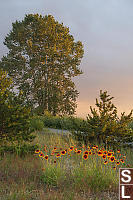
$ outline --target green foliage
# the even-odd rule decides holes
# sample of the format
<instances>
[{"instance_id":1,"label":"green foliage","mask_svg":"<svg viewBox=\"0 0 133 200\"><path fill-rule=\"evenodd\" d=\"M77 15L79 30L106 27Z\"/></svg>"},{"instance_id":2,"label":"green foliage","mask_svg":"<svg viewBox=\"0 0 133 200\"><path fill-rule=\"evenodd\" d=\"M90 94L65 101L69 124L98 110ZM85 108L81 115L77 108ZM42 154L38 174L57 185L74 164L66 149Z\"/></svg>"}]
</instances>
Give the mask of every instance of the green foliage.
<instances>
[{"instance_id":1,"label":"green foliage","mask_svg":"<svg viewBox=\"0 0 133 200\"><path fill-rule=\"evenodd\" d=\"M116 179L116 173L111 172L111 171L109 168L107 172L104 172L100 170L100 166L99 168L95 168L93 165L93 168L89 168L89 166L86 170L86 167L82 165L75 169L74 170L73 174L74 178L73 177L75 184L76 189L78 186L80 189L85 188L85 184L87 189L88 187L94 192L102 191L103 190L107 190L109 188L113 181L112 178ZM114 185L116 184L115 182Z\"/></svg>"},{"instance_id":2,"label":"green foliage","mask_svg":"<svg viewBox=\"0 0 133 200\"><path fill-rule=\"evenodd\" d=\"M61 179L62 176L64 179L64 172L61 167L58 166L56 169L54 165L49 165L44 172L42 176L41 174L40 180L45 184L49 186L58 186L58 184Z\"/></svg>"},{"instance_id":3,"label":"green foliage","mask_svg":"<svg viewBox=\"0 0 133 200\"><path fill-rule=\"evenodd\" d=\"M54 128L67 130L71 131L74 130L78 130L83 122L85 121L81 118L69 116L54 116L47 111L48 112L43 113L45 114L41 116L36 116L36 118L41 120L42 121L43 121L45 127Z\"/></svg>"},{"instance_id":4,"label":"green foliage","mask_svg":"<svg viewBox=\"0 0 133 200\"><path fill-rule=\"evenodd\" d=\"M17 141L19 145L20 144L24 141L28 141L32 142L35 137L36 136L31 135L32 131L30 124L30 119L31 115L30 110L25 104L23 96L21 92L17 95L16 95L12 92L11 91L11 79L8 78L7 73L1 70L0 71L0 78L1 82L0 87L0 143L3 143L8 141L12 142Z\"/></svg>"},{"instance_id":5,"label":"green foliage","mask_svg":"<svg viewBox=\"0 0 133 200\"><path fill-rule=\"evenodd\" d=\"M4 156L5 153L17 154L18 156L23 157L24 157L28 154L32 154L33 155L35 151L38 147L38 145L31 145L24 143L26 144L20 145L22 146L18 145L4 145L0 146L0 155L3 156Z\"/></svg>"},{"instance_id":6,"label":"green foliage","mask_svg":"<svg viewBox=\"0 0 133 200\"><path fill-rule=\"evenodd\" d=\"M36 14L30 14L25 16L24 20L16 22L12 24L12 29L5 39L4 43L7 47L9 49L9 53L3 57L0 66L9 72L9 74L13 79L15 85L18 89L23 91L26 101L29 104L34 108L38 105L37 109L38 113L42 114L46 110L47 110L54 115L59 114L63 115L66 114L70 115L74 114L76 106L76 99L78 96L78 92L75 88L75 83L70 79L83 73L79 67L84 52L82 43L80 41L74 42L74 38L69 32L69 28L66 27L56 21L53 16L49 15L43 16Z\"/></svg>"},{"instance_id":7,"label":"green foliage","mask_svg":"<svg viewBox=\"0 0 133 200\"><path fill-rule=\"evenodd\" d=\"M98 112L95 108L93 109L90 105L91 114L88 114L87 120L88 121L83 124L82 125L80 130L76 132L74 132L75 136L80 141L84 141L86 145L89 141L92 142L96 141L100 144L102 140L103 141L106 147L106 144L111 144L115 146L116 144L118 145L116 146L125 144L129 142L133 142L133 132L128 126L129 123L132 119L132 110L129 115L126 116L125 113L121 113L120 119L117 115L117 109L111 101L114 98L109 96L111 95L107 95L107 91L104 92L100 91L100 103L96 98L96 104L95 104L98 109Z\"/></svg>"},{"instance_id":8,"label":"green foliage","mask_svg":"<svg viewBox=\"0 0 133 200\"><path fill-rule=\"evenodd\" d=\"M35 116L30 120L30 122L31 126L34 131L42 131L44 128L44 124L42 120Z\"/></svg>"}]
</instances>

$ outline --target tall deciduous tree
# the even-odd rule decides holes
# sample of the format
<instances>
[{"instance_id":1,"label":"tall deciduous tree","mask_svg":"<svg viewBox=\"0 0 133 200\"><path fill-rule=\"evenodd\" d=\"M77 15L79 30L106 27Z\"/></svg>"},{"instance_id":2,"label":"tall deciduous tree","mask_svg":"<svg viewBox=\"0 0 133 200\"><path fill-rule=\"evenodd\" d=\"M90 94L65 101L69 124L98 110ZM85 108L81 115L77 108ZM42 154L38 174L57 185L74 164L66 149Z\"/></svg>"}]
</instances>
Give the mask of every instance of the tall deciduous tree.
<instances>
[{"instance_id":1,"label":"tall deciduous tree","mask_svg":"<svg viewBox=\"0 0 133 200\"><path fill-rule=\"evenodd\" d=\"M40 15L36 14L30 14L25 16L24 20L16 22L12 24L12 29L5 39L4 44L8 47L9 51L7 55L2 58L1 65L4 69L8 71L14 82L17 88L23 90L27 103L34 106L39 106L41 113L45 110L49 111L53 114L74 114L76 106L76 99L78 96L78 92L76 89L74 83L71 78L77 76L83 73L79 67L84 52L82 43L80 41L74 42L73 36L69 34L69 29L56 21L53 16L49 15L44 17Z\"/></svg>"}]
</instances>

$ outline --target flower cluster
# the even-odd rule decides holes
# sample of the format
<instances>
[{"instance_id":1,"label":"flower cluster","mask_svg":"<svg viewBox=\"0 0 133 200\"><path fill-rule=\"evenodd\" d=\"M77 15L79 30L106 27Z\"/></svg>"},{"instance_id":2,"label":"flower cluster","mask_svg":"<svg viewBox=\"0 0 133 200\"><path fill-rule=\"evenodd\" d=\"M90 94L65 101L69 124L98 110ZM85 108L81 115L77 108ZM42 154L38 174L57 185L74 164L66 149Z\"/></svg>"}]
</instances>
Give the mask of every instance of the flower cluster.
<instances>
[{"instance_id":1,"label":"flower cluster","mask_svg":"<svg viewBox=\"0 0 133 200\"><path fill-rule=\"evenodd\" d=\"M84 144L82 147L78 148L75 146L71 146L65 149L56 147L52 148L50 153L48 154L47 148L46 145L43 147L45 154L41 151L38 149L34 152L37 154L43 159L48 161L49 157L52 156L54 157L53 163L57 164L57 159L65 156L70 156L77 155L82 156L83 161L84 160L87 160L89 157L92 158L92 156L98 157L98 158L103 160L103 164L106 165L109 163L113 163L114 165L112 166L114 170L115 168L116 170L117 166L124 164L122 163L127 163L125 162L126 156L121 154L119 149L115 152L117 153L116 157L114 151L110 150L106 151L103 147L101 148L100 148L96 145L91 146L86 146L85 148ZM129 165L128 166L129 168Z\"/></svg>"}]
</instances>

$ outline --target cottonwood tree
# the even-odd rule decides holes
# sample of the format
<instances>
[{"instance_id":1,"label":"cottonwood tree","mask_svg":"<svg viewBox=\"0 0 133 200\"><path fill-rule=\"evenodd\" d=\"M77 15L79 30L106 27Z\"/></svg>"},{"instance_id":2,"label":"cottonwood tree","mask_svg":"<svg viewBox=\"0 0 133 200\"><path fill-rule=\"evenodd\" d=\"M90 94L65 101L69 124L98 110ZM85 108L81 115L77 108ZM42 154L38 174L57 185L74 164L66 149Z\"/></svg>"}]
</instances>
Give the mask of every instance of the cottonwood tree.
<instances>
[{"instance_id":1,"label":"cottonwood tree","mask_svg":"<svg viewBox=\"0 0 133 200\"><path fill-rule=\"evenodd\" d=\"M26 103L34 107L38 107L41 113L45 110L47 110L54 115L59 114L68 114L70 115L75 113L76 103L76 99L79 93L76 88L74 83L71 78L77 76L83 73L79 66L84 53L82 44L80 41L74 42L74 38L69 32L69 28L55 20L53 16L49 15L43 16L36 14L29 14L21 21L17 21L12 24L12 29L8 35L6 36L4 44L6 45L9 50L8 54L2 58L0 66L8 71L9 75L13 78L14 85L17 89L22 90L26 100Z\"/></svg>"}]
</instances>

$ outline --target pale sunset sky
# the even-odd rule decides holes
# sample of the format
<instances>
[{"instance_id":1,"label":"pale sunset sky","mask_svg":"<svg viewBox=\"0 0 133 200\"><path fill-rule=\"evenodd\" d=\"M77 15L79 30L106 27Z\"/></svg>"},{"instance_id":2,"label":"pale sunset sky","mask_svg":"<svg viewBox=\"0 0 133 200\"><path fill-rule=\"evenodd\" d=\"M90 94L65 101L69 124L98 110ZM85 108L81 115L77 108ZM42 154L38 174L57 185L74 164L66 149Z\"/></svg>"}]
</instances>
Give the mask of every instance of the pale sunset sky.
<instances>
[{"instance_id":1,"label":"pale sunset sky","mask_svg":"<svg viewBox=\"0 0 133 200\"><path fill-rule=\"evenodd\" d=\"M23 19L26 14L37 14L46 15L51 14L59 22L70 28L70 32L74 37L76 41L80 40L83 44L85 53L80 66L84 74L74 78L77 90L80 92L79 97L77 100L78 105L77 112L77 116L85 118L90 111L90 106L95 107L95 99L99 97L100 90L107 90L110 95L114 97L113 103L118 107L118 114L125 111L127 115L133 107L133 0L60 0L0 0L0 42L0 58L8 52L8 49L3 44L5 36L8 34L12 27L12 22Z\"/></svg>"}]
</instances>

